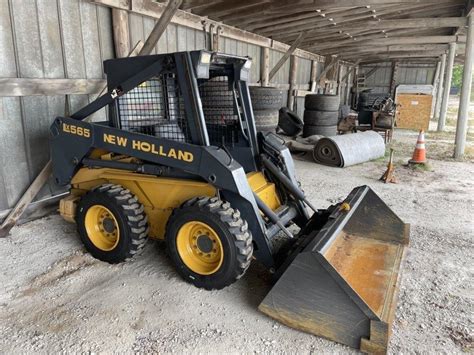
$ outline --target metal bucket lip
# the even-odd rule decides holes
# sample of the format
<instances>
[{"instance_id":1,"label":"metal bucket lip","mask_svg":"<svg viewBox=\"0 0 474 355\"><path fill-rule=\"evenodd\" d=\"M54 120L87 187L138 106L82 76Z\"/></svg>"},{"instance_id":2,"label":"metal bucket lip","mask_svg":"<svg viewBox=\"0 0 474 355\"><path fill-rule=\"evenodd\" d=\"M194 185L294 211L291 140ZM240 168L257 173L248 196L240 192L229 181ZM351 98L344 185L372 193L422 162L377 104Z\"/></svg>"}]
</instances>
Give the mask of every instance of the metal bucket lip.
<instances>
[{"instance_id":1,"label":"metal bucket lip","mask_svg":"<svg viewBox=\"0 0 474 355\"><path fill-rule=\"evenodd\" d=\"M348 203L352 208L348 211L341 211L340 209L336 209L329 217L328 221L324 227L318 232L312 242L310 242L302 252L316 252L322 255L324 254L331 243L337 237L338 233L342 230L346 223L351 217L367 193L371 189L367 185L363 185L354 189L344 201L344 203Z\"/></svg>"}]
</instances>

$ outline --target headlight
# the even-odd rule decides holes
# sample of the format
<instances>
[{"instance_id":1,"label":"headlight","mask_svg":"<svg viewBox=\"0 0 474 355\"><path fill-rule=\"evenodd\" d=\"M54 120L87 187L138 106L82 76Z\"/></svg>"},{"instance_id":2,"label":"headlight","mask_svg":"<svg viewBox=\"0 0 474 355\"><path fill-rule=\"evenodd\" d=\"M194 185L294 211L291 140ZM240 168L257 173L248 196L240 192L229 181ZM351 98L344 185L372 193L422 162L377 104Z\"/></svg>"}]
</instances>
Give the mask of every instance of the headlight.
<instances>
[{"instance_id":1,"label":"headlight","mask_svg":"<svg viewBox=\"0 0 474 355\"><path fill-rule=\"evenodd\" d=\"M211 53L207 52L201 52L200 64L210 64L211 60Z\"/></svg>"}]
</instances>

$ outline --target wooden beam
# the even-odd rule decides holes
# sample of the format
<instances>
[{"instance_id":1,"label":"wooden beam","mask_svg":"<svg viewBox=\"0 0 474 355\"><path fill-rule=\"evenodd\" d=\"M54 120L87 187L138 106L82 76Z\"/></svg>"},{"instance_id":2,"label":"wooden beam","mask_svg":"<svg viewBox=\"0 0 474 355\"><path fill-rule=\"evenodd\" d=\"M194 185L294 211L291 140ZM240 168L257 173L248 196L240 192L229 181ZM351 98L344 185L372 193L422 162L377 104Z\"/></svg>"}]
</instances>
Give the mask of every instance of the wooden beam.
<instances>
[{"instance_id":1,"label":"wooden beam","mask_svg":"<svg viewBox=\"0 0 474 355\"><path fill-rule=\"evenodd\" d=\"M214 1L208 0L183 0L181 7L182 10L189 10L198 8L203 6L207 6L215 4L224 2L226 0L212 0Z\"/></svg>"},{"instance_id":2,"label":"wooden beam","mask_svg":"<svg viewBox=\"0 0 474 355\"><path fill-rule=\"evenodd\" d=\"M378 66L376 66L370 70L366 73L365 72L365 77L366 79L373 75L380 67ZM359 61L360 63L360 60Z\"/></svg>"},{"instance_id":3,"label":"wooden beam","mask_svg":"<svg viewBox=\"0 0 474 355\"><path fill-rule=\"evenodd\" d=\"M14 97L29 96L44 96L82 94L92 94L99 93L102 89L106 81L102 79L48 79L40 78L36 79L24 78L0 78L0 97L6 97L10 96Z\"/></svg>"},{"instance_id":4,"label":"wooden beam","mask_svg":"<svg viewBox=\"0 0 474 355\"><path fill-rule=\"evenodd\" d=\"M183 26L196 29L202 31L202 22L204 19L207 23L221 26L222 31L221 35L224 37L263 47L267 47L282 52L286 52L290 46L284 43L256 34L230 26L223 24L219 22L184 11L178 10L170 22ZM163 12L164 6L165 5L147 0L87 0L90 2L99 5L127 10L134 13L159 19ZM324 61L324 57L298 48L294 53L295 56L311 60Z\"/></svg>"},{"instance_id":5,"label":"wooden beam","mask_svg":"<svg viewBox=\"0 0 474 355\"><path fill-rule=\"evenodd\" d=\"M113 37L116 57L119 58L126 57L130 51L130 42L129 27L128 12L124 10L118 9L112 9L112 23Z\"/></svg>"},{"instance_id":6,"label":"wooden beam","mask_svg":"<svg viewBox=\"0 0 474 355\"><path fill-rule=\"evenodd\" d=\"M451 42L450 46L447 61L446 74L440 112L437 128L437 131L440 132L444 131L445 127L446 120L448 107L449 103L449 96L451 87L453 71L455 55L456 53L456 44Z\"/></svg>"},{"instance_id":7,"label":"wooden beam","mask_svg":"<svg viewBox=\"0 0 474 355\"><path fill-rule=\"evenodd\" d=\"M357 44L357 41L365 41L374 39L381 40L392 37L411 36L422 36L445 35L447 30L443 28L439 29L398 29L386 30L376 29L367 29L359 31L352 31L348 33L341 31L326 34L322 33L317 35L311 31L302 45L303 48L313 48L319 46L324 46L328 45L333 46L337 46L337 42L349 41L353 44Z\"/></svg>"},{"instance_id":8,"label":"wooden beam","mask_svg":"<svg viewBox=\"0 0 474 355\"><path fill-rule=\"evenodd\" d=\"M269 84L269 65L270 49L266 47L262 47L261 50L261 77L260 81L262 86L268 86Z\"/></svg>"},{"instance_id":9,"label":"wooden beam","mask_svg":"<svg viewBox=\"0 0 474 355\"><path fill-rule=\"evenodd\" d=\"M422 52L408 52L384 54L380 54L360 55L356 57L361 59L361 63L365 64L369 62L379 62L394 59L425 58L435 59L442 55L443 53L439 51L426 51Z\"/></svg>"},{"instance_id":10,"label":"wooden beam","mask_svg":"<svg viewBox=\"0 0 474 355\"><path fill-rule=\"evenodd\" d=\"M270 0L240 0L231 5L226 1L219 3L201 7L199 9L199 13L203 13L207 16L211 18L219 18L223 16L238 12L250 8L254 8L263 4L272 2Z\"/></svg>"},{"instance_id":11,"label":"wooden beam","mask_svg":"<svg viewBox=\"0 0 474 355\"><path fill-rule=\"evenodd\" d=\"M418 18L400 19L396 19L373 21L369 21L364 24L346 26L345 29L364 28L372 28L391 29L414 28L442 28L459 27L466 26L467 22L466 17L450 17L444 18L441 17L437 18Z\"/></svg>"},{"instance_id":12,"label":"wooden beam","mask_svg":"<svg viewBox=\"0 0 474 355\"><path fill-rule=\"evenodd\" d=\"M391 75L390 90L390 94L393 99L395 95L395 93L396 85L399 79L398 77L399 73L399 65L398 61L394 60L396 61L392 61L391 70Z\"/></svg>"},{"instance_id":13,"label":"wooden beam","mask_svg":"<svg viewBox=\"0 0 474 355\"><path fill-rule=\"evenodd\" d=\"M346 80L350 74L354 71L359 64L360 62L360 60L357 60L354 64L347 72L341 80L342 81Z\"/></svg>"},{"instance_id":14,"label":"wooden beam","mask_svg":"<svg viewBox=\"0 0 474 355\"><path fill-rule=\"evenodd\" d=\"M277 63L272 69L269 74L269 76L268 80L271 81L272 79L276 74L279 70L295 51L304 38L305 33L303 31L298 37L292 44L290 47L284 54Z\"/></svg>"},{"instance_id":15,"label":"wooden beam","mask_svg":"<svg viewBox=\"0 0 474 355\"><path fill-rule=\"evenodd\" d=\"M350 34L355 31L361 31L374 29L380 31L394 29L406 29L413 28L417 29L434 28L453 28L465 26L467 23L466 17L451 17L447 18L421 18L401 19L379 20L371 20L355 22L344 26L335 25L326 27L323 29L307 31L308 37L313 35L317 36L317 35L340 32ZM291 39L295 35L288 31L286 35L278 37L281 40ZM301 28L296 28L293 30L301 30Z\"/></svg>"},{"instance_id":16,"label":"wooden beam","mask_svg":"<svg viewBox=\"0 0 474 355\"><path fill-rule=\"evenodd\" d=\"M448 44L433 44L423 45L403 45L381 46L368 46L364 48L356 47L346 47L343 51L339 51L335 53L329 52L330 53L322 52L322 54L329 55L335 55L340 52L342 57L351 57L355 55L367 53L375 53L388 54L392 52L401 52L424 51L432 51L436 50L440 51L444 51L448 50L449 46Z\"/></svg>"},{"instance_id":17,"label":"wooden beam","mask_svg":"<svg viewBox=\"0 0 474 355\"><path fill-rule=\"evenodd\" d=\"M139 54L139 56L144 55L148 55L152 52L158 41L166 29L166 28L179 8L183 0L169 0L169 1L155 26L145 42L144 45Z\"/></svg>"},{"instance_id":18,"label":"wooden beam","mask_svg":"<svg viewBox=\"0 0 474 355\"><path fill-rule=\"evenodd\" d=\"M31 202L35 197L41 188L47 181L51 175L52 171L52 163L50 159L38 175L33 182L28 188L0 226L0 238L7 237L10 231L15 225L23 213L26 208Z\"/></svg>"},{"instance_id":19,"label":"wooden beam","mask_svg":"<svg viewBox=\"0 0 474 355\"><path fill-rule=\"evenodd\" d=\"M360 8L357 12L344 13L341 15L333 14L331 15L325 12L313 12L313 17L295 21L292 21L290 17L287 22L269 26L262 26L256 30L263 35L271 34L274 36L280 34L280 33L287 34L304 30L312 30L316 28L323 28L343 26L344 23L364 20L367 21L373 20L374 14L371 9L364 7L361 12ZM381 11L377 12L377 16L396 13L400 15L413 10L413 6L402 5L404 6L391 6Z\"/></svg>"},{"instance_id":20,"label":"wooden beam","mask_svg":"<svg viewBox=\"0 0 474 355\"><path fill-rule=\"evenodd\" d=\"M474 52L474 14L471 10L469 18L469 25L467 35L467 45L465 51L465 58L463 74L463 78L460 99L456 129L455 143L454 158L458 159L463 157L465 153L466 139L468 130L469 110L471 97L473 74Z\"/></svg>"},{"instance_id":21,"label":"wooden beam","mask_svg":"<svg viewBox=\"0 0 474 355\"><path fill-rule=\"evenodd\" d=\"M314 92L315 90L316 92L317 82L317 68L318 64L316 61L312 61L311 64L311 68L310 91Z\"/></svg>"},{"instance_id":22,"label":"wooden beam","mask_svg":"<svg viewBox=\"0 0 474 355\"><path fill-rule=\"evenodd\" d=\"M309 47L315 50L320 51L331 49L343 49L349 46L353 47L358 46L382 46L412 44L448 44L452 42L466 42L466 36L408 36L392 37L388 36L387 38L369 39L362 37L359 39L352 39L341 41L337 41L330 44L320 45L316 45L313 47Z\"/></svg>"},{"instance_id":23,"label":"wooden beam","mask_svg":"<svg viewBox=\"0 0 474 355\"><path fill-rule=\"evenodd\" d=\"M272 5L271 9L283 11L289 9L293 9L297 7L300 11L305 5L309 9L313 10L318 9L330 9L369 6L393 4L418 4L422 5L431 4L439 4L441 0L412 0L414 1L406 0L351 0L315 0L311 1L305 0L276 0ZM459 0L458 2L463 0Z\"/></svg>"},{"instance_id":24,"label":"wooden beam","mask_svg":"<svg viewBox=\"0 0 474 355\"><path fill-rule=\"evenodd\" d=\"M440 1L432 0L316 0L313 2L315 6L330 8L335 8L340 7L344 8L347 7L368 6L384 4L438 4Z\"/></svg>"},{"instance_id":25,"label":"wooden beam","mask_svg":"<svg viewBox=\"0 0 474 355\"><path fill-rule=\"evenodd\" d=\"M296 84L296 80L298 69L298 57L295 56L291 56L290 63L289 84L290 85L288 93L287 107L291 110L295 109L294 108L295 99L294 92Z\"/></svg>"},{"instance_id":26,"label":"wooden beam","mask_svg":"<svg viewBox=\"0 0 474 355\"><path fill-rule=\"evenodd\" d=\"M316 80L318 82L325 76L327 72L335 66L338 62L339 61L335 58L333 56L331 62L326 65L324 69L319 75Z\"/></svg>"},{"instance_id":27,"label":"wooden beam","mask_svg":"<svg viewBox=\"0 0 474 355\"><path fill-rule=\"evenodd\" d=\"M441 56L440 69L437 86L437 92L435 109L434 116L435 119L438 119L439 117L440 110L443 94L444 81L446 69L446 62L447 56L448 55L444 54Z\"/></svg>"}]
</instances>

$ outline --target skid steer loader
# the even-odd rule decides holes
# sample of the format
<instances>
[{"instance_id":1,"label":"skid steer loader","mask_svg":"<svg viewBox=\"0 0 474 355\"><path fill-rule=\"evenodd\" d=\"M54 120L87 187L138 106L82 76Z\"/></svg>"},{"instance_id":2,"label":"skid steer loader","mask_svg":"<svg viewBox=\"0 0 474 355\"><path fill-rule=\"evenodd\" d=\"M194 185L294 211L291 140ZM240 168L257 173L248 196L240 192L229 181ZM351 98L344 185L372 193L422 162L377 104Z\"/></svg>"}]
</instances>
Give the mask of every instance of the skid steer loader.
<instances>
[{"instance_id":1,"label":"skid steer loader","mask_svg":"<svg viewBox=\"0 0 474 355\"><path fill-rule=\"evenodd\" d=\"M259 306L260 311L289 326L369 352L385 352L395 309L402 261L408 243L409 229L368 186L356 187L344 201L325 209L317 209L307 200L297 181L293 160L283 141L276 134L256 132L248 85L250 58L203 51L193 51L109 60L104 62L109 91L70 117L57 117L51 127L51 148L54 176L58 184L70 186L70 194L60 202L60 213L66 220L75 222L86 249L95 257L106 262L117 263L131 258L141 250L147 238L164 239L170 256L179 274L195 286L207 289L220 289L233 283L244 274L253 258L265 265L275 277L275 285ZM87 122L83 119L105 107L109 119L105 122ZM272 238L284 234L287 241L277 250L272 247ZM289 232L290 225L300 229L297 233ZM219 110L219 101L225 109Z\"/></svg>"}]
</instances>

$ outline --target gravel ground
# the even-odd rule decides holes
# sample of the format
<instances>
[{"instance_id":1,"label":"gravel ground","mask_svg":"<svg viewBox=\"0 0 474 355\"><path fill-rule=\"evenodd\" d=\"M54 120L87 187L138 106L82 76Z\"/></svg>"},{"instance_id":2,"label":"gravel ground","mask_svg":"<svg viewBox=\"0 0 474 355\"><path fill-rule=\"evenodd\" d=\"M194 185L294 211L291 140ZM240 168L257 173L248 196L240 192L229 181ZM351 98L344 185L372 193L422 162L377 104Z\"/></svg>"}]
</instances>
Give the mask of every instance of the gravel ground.
<instances>
[{"instance_id":1,"label":"gravel ground","mask_svg":"<svg viewBox=\"0 0 474 355\"><path fill-rule=\"evenodd\" d=\"M0 240L0 340L0 353L114 352L207 353L355 353L353 349L282 326L257 311L258 305L270 288L269 274L255 262L244 277L232 286L220 291L202 291L182 281L173 269L164 251L164 243L150 242L141 256L127 264L111 265L95 260L84 251L73 225L65 222L56 214L15 228L9 238ZM411 242L403 273L400 295L389 353L457 353L474 351L473 338L474 259L473 236L474 165L470 162L431 160L431 171L415 170L398 165L396 171L398 184L384 184L378 181L384 170L386 162L381 160L343 169L324 167L296 157L296 167L304 189L316 206L323 208L344 198L355 186L367 184L373 188L401 218L412 225ZM415 134L397 132L397 139L414 145ZM409 157L398 155L400 162Z\"/></svg>"}]
</instances>

